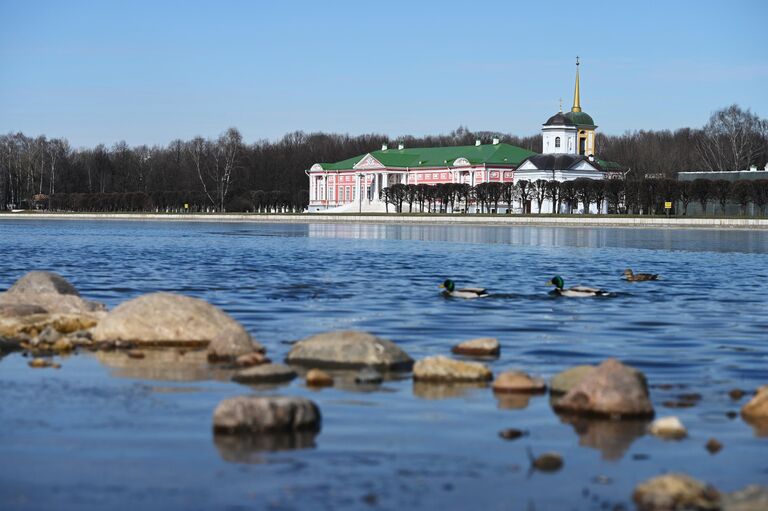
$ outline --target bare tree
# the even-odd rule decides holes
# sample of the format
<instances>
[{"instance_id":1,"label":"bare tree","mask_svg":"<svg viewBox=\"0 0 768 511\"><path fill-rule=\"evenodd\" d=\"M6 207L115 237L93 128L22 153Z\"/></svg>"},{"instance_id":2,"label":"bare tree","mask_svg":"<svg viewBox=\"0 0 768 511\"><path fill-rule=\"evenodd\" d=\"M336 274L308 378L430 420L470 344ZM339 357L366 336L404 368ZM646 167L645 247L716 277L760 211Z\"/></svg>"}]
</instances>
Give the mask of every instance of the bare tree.
<instances>
[{"instance_id":1,"label":"bare tree","mask_svg":"<svg viewBox=\"0 0 768 511\"><path fill-rule=\"evenodd\" d=\"M766 137L768 137L768 121L761 119L749 110L745 111L735 104L724 109L714 112L698 137L696 145L703 164L710 170L743 170L756 161L759 155L764 154Z\"/></svg>"}]
</instances>

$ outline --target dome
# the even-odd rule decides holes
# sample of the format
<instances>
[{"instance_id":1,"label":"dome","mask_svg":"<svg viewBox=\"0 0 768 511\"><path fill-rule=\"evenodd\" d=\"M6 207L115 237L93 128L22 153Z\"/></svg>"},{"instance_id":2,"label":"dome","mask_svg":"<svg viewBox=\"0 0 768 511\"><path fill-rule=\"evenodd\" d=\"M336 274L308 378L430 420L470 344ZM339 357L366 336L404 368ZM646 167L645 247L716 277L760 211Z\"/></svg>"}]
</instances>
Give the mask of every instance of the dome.
<instances>
[{"instance_id":1,"label":"dome","mask_svg":"<svg viewBox=\"0 0 768 511\"><path fill-rule=\"evenodd\" d=\"M575 124L562 112L558 112L547 120L544 126L563 125L567 125L571 126Z\"/></svg>"},{"instance_id":2,"label":"dome","mask_svg":"<svg viewBox=\"0 0 768 511\"><path fill-rule=\"evenodd\" d=\"M563 116L568 120L568 124L572 125L581 126L595 126L594 121L591 116L584 112L569 112Z\"/></svg>"}]
</instances>

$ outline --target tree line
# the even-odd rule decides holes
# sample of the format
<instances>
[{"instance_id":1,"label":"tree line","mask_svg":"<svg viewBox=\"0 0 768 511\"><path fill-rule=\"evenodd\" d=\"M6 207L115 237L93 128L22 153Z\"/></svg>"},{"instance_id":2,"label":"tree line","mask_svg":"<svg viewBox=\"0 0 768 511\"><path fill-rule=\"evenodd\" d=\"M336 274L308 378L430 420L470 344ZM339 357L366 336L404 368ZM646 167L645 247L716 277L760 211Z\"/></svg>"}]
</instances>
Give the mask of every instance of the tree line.
<instances>
[{"instance_id":1,"label":"tree line","mask_svg":"<svg viewBox=\"0 0 768 511\"><path fill-rule=\"evenodd\" d=\"M705 215L709 204L719 205L719 212L724 214L729 203L737 204L743 216L749 204L754 205L758 214L765 215L765 208L768 201L768 179L735 181L700 179L681 181L669 178L615 179L598 180L580 178L571 181L541 180L531 181L521 180L516 183L486 182L475 186L451 183L432 185L396 184L381 191L381 199L396 212L468 212L473 205L478 213L499 213L502 205L506 213L573 213L578 211L588 214L593 204L597 212L606 211L612 214L645 214L652 215L665 213L687 215L691 203L698 203Z\"/></svg>"},{"instance_id":2,"label":"tree line","mask_svg":"<svg viewBox=\"0 0 768 511\"><path fill-rule=\"evenodd\" d=\"M304 171L316 162L335 162L380 148L382 144L404 143L408 147L430 147L474 144L477 139L489 144L493 138L537 152L542 151L540 134L523 137L493 132L474 132L461 127L446 135L418 137L407 136L394 141L383 135L371 134L353 137L348 135L294 132L277 141L261 140L248 145L235 127L213 139L174 140L166 146L129 146L124 140L108 147L102 144L89 148L72 148L66 139L27 136L22 133L12 133L0 136L0 209L26 208L48 208L87 211L191 210L196 211L301 211L308 203L308 179ZM603 159L619 162L629 170L628 179L639 180L647 174L657 174L672 178L679 171L744 169L753 164L763 166L768 159L768 121L734 105L714 113L702 129L685 128L674 131L638 131L616 136L597 134L597 153ZM449 201L467 200L464 189L449 193ZM474 197L485 205L484 192L475 190ZM430 202L425 194L421 202Z\"/></svg>"}]
</instances>

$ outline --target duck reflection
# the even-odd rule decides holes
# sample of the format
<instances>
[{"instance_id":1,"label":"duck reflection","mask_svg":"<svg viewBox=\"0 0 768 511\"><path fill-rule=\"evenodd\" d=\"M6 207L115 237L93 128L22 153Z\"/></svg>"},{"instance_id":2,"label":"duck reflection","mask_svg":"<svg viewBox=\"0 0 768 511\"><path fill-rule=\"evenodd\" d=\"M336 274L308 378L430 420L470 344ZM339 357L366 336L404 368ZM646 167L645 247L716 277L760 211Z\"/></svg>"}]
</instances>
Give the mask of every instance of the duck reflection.
<instances>
[{"instance_id":1,"label":"duck reflection","mask_svg":"<svg viewBox=\"0 0 768 511\"><path fill-rule=\"evenodd\" d=\"M266 462L265 452L270 452L312 448L316 447L315 440L317 432L302 431L289 433L266 433L250 435L239 435L213 434L213 441L221 457L225 461L235 463L260 464Z\"/></svg>"},{"instance_id":2,"label":"duck reflection","mask_svg":"<svg viewBox=\"0 0 768 511\"><path fill-rule=\"evenodd\" d=\"M651 421L638 419L628 420L618 420L591 418L573 415L559 415L561 422L573 426L574 430L579 437L579 445L599 450L604 460L615 461L620 460L635 440L645 435L647 426Z\"/></svg>"}]
</instances>

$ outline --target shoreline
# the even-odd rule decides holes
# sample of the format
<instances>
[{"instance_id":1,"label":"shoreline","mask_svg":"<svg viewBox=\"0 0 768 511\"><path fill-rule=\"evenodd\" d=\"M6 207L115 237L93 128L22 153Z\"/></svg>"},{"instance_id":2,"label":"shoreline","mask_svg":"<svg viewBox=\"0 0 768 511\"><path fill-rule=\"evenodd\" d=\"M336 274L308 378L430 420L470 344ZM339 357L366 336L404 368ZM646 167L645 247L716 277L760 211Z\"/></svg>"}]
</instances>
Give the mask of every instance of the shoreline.
<instances>
[{"instance_id":1,"label":"shoreline","mask_svg":"<svg viewBox=\"0 0 768 511\"><path fill-rule=\"evenodd\" d=\"M582 218L577 215L561 216L540 216L500 215L496 216L464 215L452 215L352 214L336 215L319 213L307 214L217 214L194 213L180 214L134 213L2 213L0 220L86 220L175 221L249 223L348 223L418 225L445 225L571 227L696 229L713 229L768 230L768 219L746 218L713 218L655 217L591 216Z\"/></svg>"}]
</instances>

